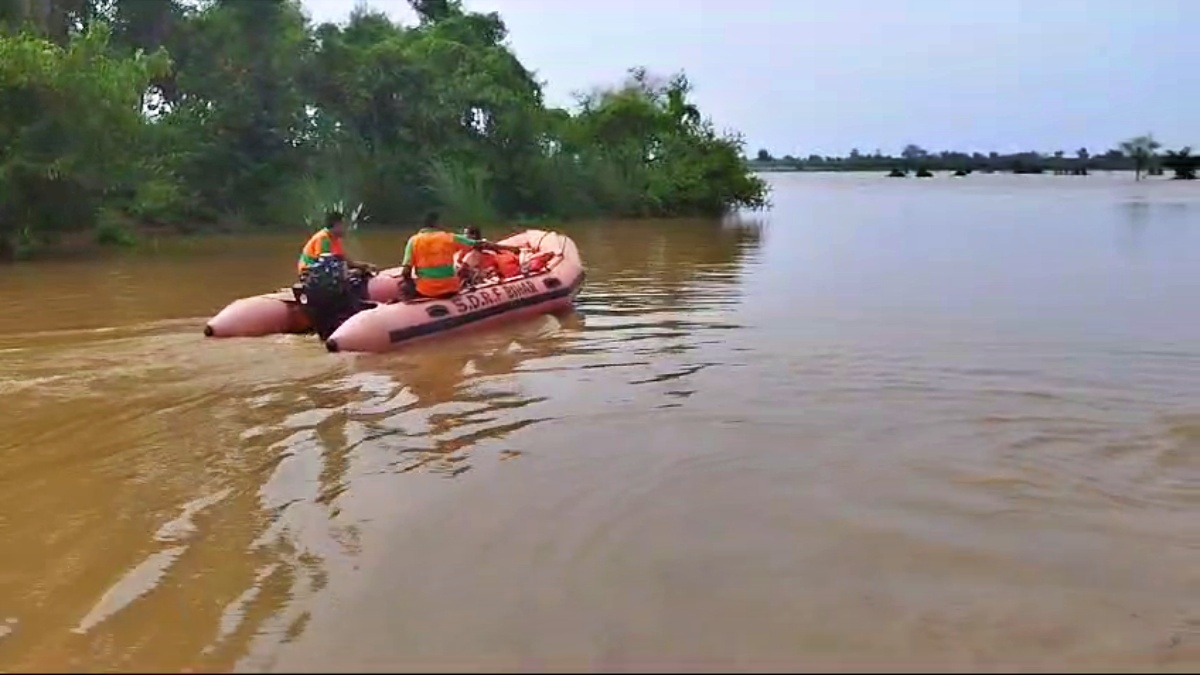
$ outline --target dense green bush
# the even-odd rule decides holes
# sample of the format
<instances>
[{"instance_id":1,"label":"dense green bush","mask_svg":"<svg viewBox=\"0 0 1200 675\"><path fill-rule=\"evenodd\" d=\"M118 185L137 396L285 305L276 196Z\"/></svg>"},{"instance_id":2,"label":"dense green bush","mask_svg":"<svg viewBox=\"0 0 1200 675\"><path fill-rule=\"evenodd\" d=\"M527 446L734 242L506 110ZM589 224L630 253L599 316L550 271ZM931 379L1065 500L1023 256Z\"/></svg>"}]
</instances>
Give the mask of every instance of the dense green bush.
<instances>
[{"instance_id":1,"label":"dense green bush","mask_svg":"<svg viewBox=\"0 0 1200 675\"><path fill-rule=\"evenodd\" d=\"M344 25L311 26L295 0L210 0L195 6L172 0L28 0L0 14L0 168L0 253L11 255L65 231L99 227L99 241L126 243L129 223L302 226L318 206L337 200L365 203L374 223L411 223L425 209L436 206L456 218L475 221L612 216L677 216L711 214L765 205L766 186L746 169L739 138L719 135L688 100L690 85L682 75L661 82L642 70L632 70L628 82L583 98L575 110L547 109L540 85L506 45L506 27L497 14L467 13L452 0L411 0L421 19L417 26L400 26L381 14L357 10Z\"/></svg>"}]
</instances>

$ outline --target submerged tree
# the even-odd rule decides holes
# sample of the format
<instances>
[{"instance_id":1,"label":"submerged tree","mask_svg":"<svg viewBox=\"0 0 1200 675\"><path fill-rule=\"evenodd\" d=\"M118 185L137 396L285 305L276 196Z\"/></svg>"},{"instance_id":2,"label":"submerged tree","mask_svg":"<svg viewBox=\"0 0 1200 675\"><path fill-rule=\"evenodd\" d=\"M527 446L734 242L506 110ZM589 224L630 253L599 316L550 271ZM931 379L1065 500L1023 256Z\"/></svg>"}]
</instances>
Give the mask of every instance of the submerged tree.
<instances>
[{"instance_id":1,"label":"submerged tree","mask_svg":"<svg viewBox=\"0 0 1200 675\"><path fill-rule=\"evenodd\" d=\"M1191 155L1192 149L1189 145L1177 151L1167 151L1166 156L1162 162L1163 167L1174 171L1174 178L1181 180L1197 180L1197 171L1200 167L1200 156Z\"/></svg>"},{"instance_id":2,"label":"submerged tree","mask_svg":"<svg viewBox=\"0 0 1200 675\"><path fill-rule=\"evenodd\" d=\"M1142 174L1153 158L1157 150L1161 147L1161 143L1155 140L1151 134L1145 134L1120 143L1120 151L1134 161L1135 180L1140 180Z\"/></svg>"}]
</instances>

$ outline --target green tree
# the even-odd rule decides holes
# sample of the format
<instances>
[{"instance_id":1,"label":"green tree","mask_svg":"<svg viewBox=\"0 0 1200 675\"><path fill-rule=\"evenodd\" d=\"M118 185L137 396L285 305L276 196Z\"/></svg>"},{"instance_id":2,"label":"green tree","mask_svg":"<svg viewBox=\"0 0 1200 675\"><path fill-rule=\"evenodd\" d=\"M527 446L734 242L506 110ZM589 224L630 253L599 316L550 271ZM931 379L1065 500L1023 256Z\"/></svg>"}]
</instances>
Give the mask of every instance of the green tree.
<instances>
[{"instance_id":1,"label":"green tree","mask_svg":"<svg viewBox=\"0 0 1200 675\"><path fill-rule=\"evenodd\" d=\"M30 32L0 37L0 160L0 251L11 255L65 231L85 229L95 224L104 206L129 205L153 184L153 162L137 151L145 141L146 128L139 112L142 94L153 79L168 70L170 63L165 53L127 57L114 56L110 47L110 31L103 23L92 27L64 47L51 45Z\"/></svg>"},{"instance_id":2,"label":"green tree","mask_svg":"<svg viewBox=\"0 0 1200 675\"><path fill-rule=\"evenodd\" d=\"M621 88L600 91L581 100L581 110L575 119L575 139L585 138L588 158L583 163L616 179L623 188L609 204L621 215L644 216L720 214L731 208L760 208L766 205L767 190L761 179L747 172L741 155L744 145L741 137L717 134L711 123L685 111L695 109L688 101L692 85L682 73L665 80L650 75L645 69L634 68Z\"/></svg>"},{"instance_id":3,"label":"green tree","mask_svg":"<svg viewBox=\"0 0 1200 675\"><path fill-rule=\"evenodd\" d=\"M547 109L540 84L507 45L507 27L497 13L467 12L458 0L410 0L420 21L408 27L367 9L356 9L345 23L310 26L297 0L6 0L0 3L0 237L7 252L75 227L114 227L132 222L194 223L199 227L224 227L226 223L300 225L322 205L335 201L364 202L374 222L411 222L422 209L436 206L459 218L477 220L539 216L670 216L712 214L767 205L767 187L748 168L740 136L717 133L691 99L692 85L683 73L663 79L638 67L618 86L598 89L570 109Z\"/></svg>"},{"instance_id":4,"label":"green tree","mask_svg":"<svg viewBox=\"0 0 1200 675\"><path fill-rule=\"evenodd\" d=\"M1142 173L1146 168L1155 155L1156 150L1162 145L1149 134L1132 138L1120 144L1120 152L1133 160L1135 171L1135 180L1140 180Z\"/></svg>"},{"instance_id":5,"label":"green tree","mask_svg":"<svg viewBox=\"0 0 1200 675\"><path fill-rule=\"evenodd\" d=\"M915 144L908 144L902 149L901 156L904 161L904 165L913 170L923 169L927 163L926 161L930 154L921 147Z\"/></svg>"},{"instance_id":6,"label":"green tree","mask_svg":"<svg viewBox=\"0 0 1200 675\"><path fill-rule=\"evenodd\" d=\"M914 144L907 144L901 152L901 156L905 159L910 161L914 161L928 156L928 152L919 146Z\"/></svg>"}]
</instances>

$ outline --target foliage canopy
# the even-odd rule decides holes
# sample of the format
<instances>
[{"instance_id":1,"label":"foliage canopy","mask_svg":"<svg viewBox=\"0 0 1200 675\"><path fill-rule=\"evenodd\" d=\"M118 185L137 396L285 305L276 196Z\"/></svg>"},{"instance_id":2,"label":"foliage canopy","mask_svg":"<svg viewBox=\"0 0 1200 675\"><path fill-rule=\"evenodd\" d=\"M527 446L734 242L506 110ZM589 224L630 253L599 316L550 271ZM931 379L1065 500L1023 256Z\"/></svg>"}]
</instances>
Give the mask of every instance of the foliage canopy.
<instances>
[{"instance_id":1,"label":"foliage canopy","mask_svg":"<svg viewBox=\"0 0 1200 675\"><path fill-rule=\"evenodd\" d=\"M340 200L365 204L373 222L412 222L423 209L436 207L453 217L484 221L512 218L632 217L712 215L766 205L767 187L745 165L740 136L718 133L691 102L692 84L681 74L663 80L636 68L622 84L582 97L574 111L546 107L541 84L506 45L507 29L499 15L466 12L456 0L410 0L420 19L414 27L397 24L383 14L359 8L343 24L310 25L297 0L157 0L23 0L0 6L0 243L9 253L67 231L98 227L102 236L124 222L301 225L319 205Z\"/></svg>"}]
</instances>

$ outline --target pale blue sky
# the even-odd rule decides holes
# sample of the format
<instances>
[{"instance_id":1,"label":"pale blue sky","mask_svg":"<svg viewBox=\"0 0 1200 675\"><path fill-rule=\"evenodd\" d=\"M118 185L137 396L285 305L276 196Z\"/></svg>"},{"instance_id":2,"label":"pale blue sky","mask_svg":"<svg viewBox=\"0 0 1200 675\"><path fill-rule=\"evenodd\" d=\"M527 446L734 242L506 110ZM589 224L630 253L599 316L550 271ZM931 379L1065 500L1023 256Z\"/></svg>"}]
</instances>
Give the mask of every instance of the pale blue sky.
<instances>
[{"instance_id":1,"label":"pale blue sky","mask_svg":"<svg viewBox=\"0 0 1200 675\"><path fill-rule=\"evenodd\" d=\"M1131 136L1151 130L1167 147L1200 143L1200 0L465 0L469 10L499 12L510 29L510 41L521 60L544 80L550 102L569 103L571 92L618 80L628 66L643 65L666 74L683 68L696 85L695 100L719 127L743 131L750 155L762 146L778 154L845 154L851 150L896 152L909 141L930 149L1073 151L1083 145L1100 152ZM315 21L345 20L357 0L302 0ZM407 22L413 18L405 0L372 0L366 4Z\"/></svg>"}]
</instances>

